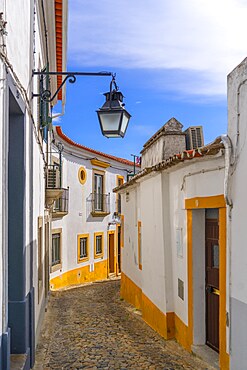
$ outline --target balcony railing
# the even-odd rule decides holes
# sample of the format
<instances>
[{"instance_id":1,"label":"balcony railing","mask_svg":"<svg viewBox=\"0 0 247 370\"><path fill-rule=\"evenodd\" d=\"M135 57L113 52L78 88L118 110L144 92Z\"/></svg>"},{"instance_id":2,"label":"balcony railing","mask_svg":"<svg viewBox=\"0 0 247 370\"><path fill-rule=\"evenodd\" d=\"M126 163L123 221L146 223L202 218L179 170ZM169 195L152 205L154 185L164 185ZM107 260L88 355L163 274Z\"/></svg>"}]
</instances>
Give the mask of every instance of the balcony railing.
<instances>
[{"instance_id":1,"label":"balcony railing","mask_svg":"<svg viewBox=\"0 0 247 370\"><path fill-rule=\"evenodd\" d=\"M105 215L110 213L110 194L92 193L91 192L89 199L91 202L91 211L92 215L96 216L101 215Z\"/></svg>"},{"instance_id":2,"label":"balcony railing","mask_svg":"<svg viewBox=\"0 0 247 370\"><path fill-rule=\"evenodd\" d=\"M62 191L62 195L57 199L55 201L52 214L54 219L55 218L58 217L62 217L68 214L69 198L69 188L65 189L61 189Z\"/></svg>"}]
</instances>

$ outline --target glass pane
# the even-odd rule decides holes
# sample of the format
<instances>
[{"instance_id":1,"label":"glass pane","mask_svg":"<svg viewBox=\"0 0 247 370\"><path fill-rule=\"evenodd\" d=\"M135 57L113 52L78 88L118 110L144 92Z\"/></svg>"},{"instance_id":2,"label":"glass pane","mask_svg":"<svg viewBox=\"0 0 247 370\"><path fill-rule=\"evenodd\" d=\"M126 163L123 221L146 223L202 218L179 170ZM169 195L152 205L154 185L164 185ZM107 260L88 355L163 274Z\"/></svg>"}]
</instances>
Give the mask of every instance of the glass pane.
<instances>
[{"instance_id":1,"label":"glass pane","mask_svg":"<svg viewBox=\"0 0 247 370\"><path fill-rule=\"evenodd\" d=\"M123 113L122 123L121 128L121 132L124 134L126 130L129 120L129 117L125 114L127 113Z\"/></svg>"},{"instance_id":2,"label":"glass pane","mask_svg":"<svg viewBox=\"0 0 247 370\"><path fill-rule=\"evenodd\" d=\"M118 131L119 127L120 117L121 119L121 113L104 113L106 114L101 114L101 121L103 129L103 131Z\"/></svg>"},{"instance_id":3,"label":"glass pane","mask_svg":"<svg viewBox=\"0 0 247 370\"><path fill-rule=\"evenodd\" d=\"M52 265L55 265L60 263L61 262L60 257L60 234L53 234L52 237Z\"/></svg>"},{"instance_id":4,"label":"glass pane","mask_svg":"<svg viewBox=\"0 0 247 370\"><path fill-rule=\"evenodd\" d=\"M102 252L102 236L96 236L96 254L101 254Z\"/></svg>"},{"instance_id":5,"label":"glass pane","mask_svg":"<svg viewBox=\"0 0 247 370\"><path fill-rule=\"evenodd\" d=\"M213 245L213 250L212 257L213 255L212 267L217 268L219 268L219 245Z\"/></svg>"},{"instance_id":6,"label":"glass pane","mask_svg":"<svg viewBox=\"0 0 247 370\"><path fill-rule=\"evenodd\" d=\"M94 207L96 211L103 211L103 175L95 174L94 177L94 186L95 194L94 203Z\"/></svg>"},{"instance_id":7,"label":"glass pane","mask_svg":"<svg viewBox=\"0 0 247 370\"><path fill-rule=\"evenodd\" d=\"M87 257L87 238L80 238L80 258L84 258Z\"/></svg>"},{"instance_id":8,"label":"glass pane","mask_svg":"<svg viewBox=\"0 0 247 370\"><path fill-rule=\"evenodd\" d=\"M219 217L219 209L213 208L211 209L206 209L206 219L218 219Z\"/></svg>"}]
</instances>

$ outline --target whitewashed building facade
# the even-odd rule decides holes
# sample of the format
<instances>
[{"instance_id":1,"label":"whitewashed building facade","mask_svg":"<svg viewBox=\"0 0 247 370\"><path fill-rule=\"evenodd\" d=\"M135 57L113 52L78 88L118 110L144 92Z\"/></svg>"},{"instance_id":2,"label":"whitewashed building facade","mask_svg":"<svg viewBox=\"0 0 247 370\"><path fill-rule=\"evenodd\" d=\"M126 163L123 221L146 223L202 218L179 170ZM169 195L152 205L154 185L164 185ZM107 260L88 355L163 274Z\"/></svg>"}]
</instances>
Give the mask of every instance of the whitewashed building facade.
<instances>
[{"instance_id":1,"label":"whitewashed building facade","mask_svg":"<svg viewBox=\"0 0 247 370\"><path fill-rule=\"evenodd\" d=\"M42 86L39 76L33 76L33 71L49 70L56 71L66 70L67 34L67 0L33 0L29 1L15 0L0 0L0 148L1 163L0 168L0 179L1 183L0 198L0 344L0 369L5 370L10 368L10 359L17 355L21 365L27 369L32 367L35 361L35 350L49 290L49 261L48 256L50 244L51 215L47 201L46 180L47 165L49 161L48 155L50 144L48 124L50 120L50 104L42 102L39 97L33 97L33 93L40 94ZM50 86L51 92L56 91L59 81L53 76ZM64 105L64 91L61 91L58 97ZM43 88L48 87L48 78L43 78ZM57 98L52 103L56 104Z\"/></svg>"},{"instance_id":2,"label":"whitewashed building facade","mask_svg":"<svg viewBox=\"0 0 247 370\"><path fill-rule=\"evenodd\" d=\"M247 358L246 348L247 344L247 274L246 223L247 143L246 139L247 105L247 58L228 75L228 135L222 136L209 145L196 150L183 151L178 155L173 155L169 158L160 160L162 153L157 151L158 145L154 145L156 156L150 145L150 153L145 153L147 166L128 183L116 189L122 196L122 208L125 219L124 236L124 247L122 251L122 273L121 296L141 309L144 320L166 338L175 337L187 350L197 352L199 347L209 346L218 352L219 366L222 370L241 370L246 368ZM154 135L148 145L158 137Z\"/></svg>"},{"instance_id":3,"label":"whitewashed building facade","mask_svg":"<svg viewBox=\"0 0 247 370\"><path fill-rule=\"evenodd\" d=\"M74 142L63 133L61 127L55 126L54 131L55 146L62 148L61 156L62 188L64 188L64 196L55 205L53 211L51 264L50 285L53 290L84 283L104 279L110 276L117 276L121 271L121 242L122 238L121 225L124 221L121 212L121 201L120 196L113 193L111 189L126 182L128 174L133 173L133 162L91 149ZM54 154L53 159L54 165L60 166L59 155Z\"/></svg>"},{"instance_id":4,"label":"whitewashed building facade","mask_svg":"<svg viewBox=\"0 0 247 370\"><path fill-rule=\"evenodd\" d=\"M206 344L219 352L219 362L222 369L229 369L229 290L227 258L227 214L226 175L228 177L225 152L229 152L230 140L226 137L219 138L209 145L199 149L179 151L180 143L174 149L174 155L166 157L162 151L164 147L156 142L161 140L160 132L165 132L164 142L172 140L173 144L182 140L182 136L174 139L174 129L180 131L179 124L175 119L172 119L145 144L145 163L149 163L128 183L116 189L122 196L122 205L125 222L124 227L124 246L122 254L121 296L140 309L144 320L165 338L175 338L189 351L194 350ZM160 159L155 164L155 157Z\"/></svg>"}]
</instances>

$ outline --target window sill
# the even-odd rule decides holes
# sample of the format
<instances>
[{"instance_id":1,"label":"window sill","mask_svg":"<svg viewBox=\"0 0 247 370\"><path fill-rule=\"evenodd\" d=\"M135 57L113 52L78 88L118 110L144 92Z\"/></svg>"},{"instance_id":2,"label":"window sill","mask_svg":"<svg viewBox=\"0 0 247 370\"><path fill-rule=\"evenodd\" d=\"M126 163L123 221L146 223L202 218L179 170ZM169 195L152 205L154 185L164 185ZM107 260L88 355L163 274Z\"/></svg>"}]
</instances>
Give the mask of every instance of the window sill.
<instances>
[{"instance_id":1,"label":"window sill","mask_svg":"<svg viewBox=\"0 0 247 370\"><path fill-rule=\"evenodd\" d=\"M96 211L92 212L91 211L91 215L94 217L104 217L110 214L110 212Z\"/></svg>"},{"instance_id":2,"label":"window sill","mask_svg":"<svg viewBox=\"0 0 247 370\"><path fill-rule=\"evenodd\" d=\"M77 261L77 263L81 263L89 261L89 257L86 257L82 258L80 260L80 257Z\"/></svg>"},{"instance_id":3,"label":"window sill","mask_svg":"<svg viewBox=\"0 0 247 370\"><path fill-rule=\"evenodd\" d=\"M95 254L94 256L94 259L101 259L99 258L103 259L103 253L99 254Z\"/></svg>"},{"instance_id":4,"label":"window sill","mask_svg":"<svg viewBox=\"0 0 247 370\"><path fill-rule=\"evenodd\" d=\"M60 264L62 263L51 266L51 273L55 272L56 271L61 269L62 268L62 264Z\"/></svg>"}]
</instances>

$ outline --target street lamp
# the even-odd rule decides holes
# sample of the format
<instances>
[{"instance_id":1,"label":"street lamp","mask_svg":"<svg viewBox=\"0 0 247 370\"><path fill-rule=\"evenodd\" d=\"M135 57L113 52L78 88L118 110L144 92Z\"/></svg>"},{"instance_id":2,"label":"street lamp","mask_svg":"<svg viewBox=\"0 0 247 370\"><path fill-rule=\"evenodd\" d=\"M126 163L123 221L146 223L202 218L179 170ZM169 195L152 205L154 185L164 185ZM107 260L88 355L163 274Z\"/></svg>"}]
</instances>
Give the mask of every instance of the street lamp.
<instances>
[{"instance_id":1,"label":"street lamp","mask_svg":"<svg viewBox=\"0 0 247 370\"><path fill-rule=\"evenodd\" d=\"M33 76L35 75L40 76L40 94L33 94L33 97L39 97L43 102L51 103L55 98L67 80L71 83L75 83L77 76L112 76L112 80L110 84L110 92L105 93L106 101L101 108L97 110L98 117L100 124L102 134L108 138L119 137L124 137L131 115L127 111L124 107L125 105L123 102L123 94L119 91L115 81L115 74L108 72L60 72L38 71L33 71ZM61 75L65 77L61 84L56 91L53 96L49 89L43 89L42 83L44 75L45 77Z\"/></svg>"},{"instance_id":2,"label":"street lamp","mask_svg":"<svg viewBox=\"0 0 247 370\"><path fill-rule=\"evenodd\" d=\"M131 116L128 112L124 107L125 105L123 102L123 94L119 91L115 81L115 75L113 75L112 80L110 86L110 92L105 93L106 100L102 107L97 110L98 117L102 133L105 137L110 138L124 137ZM111 88L114 84L114 89Z\"/></svg>"}]
</instances>

